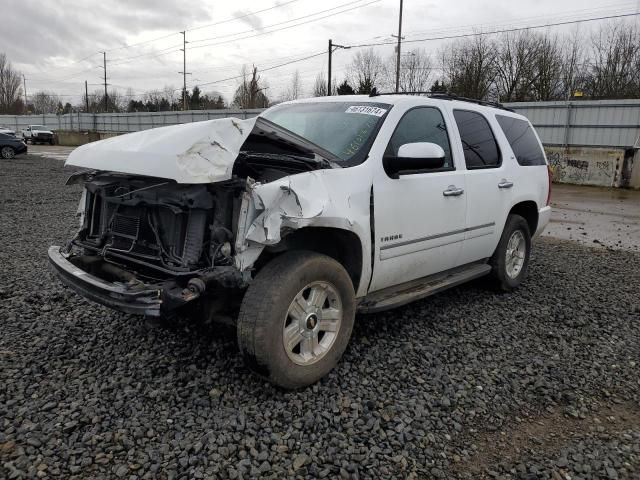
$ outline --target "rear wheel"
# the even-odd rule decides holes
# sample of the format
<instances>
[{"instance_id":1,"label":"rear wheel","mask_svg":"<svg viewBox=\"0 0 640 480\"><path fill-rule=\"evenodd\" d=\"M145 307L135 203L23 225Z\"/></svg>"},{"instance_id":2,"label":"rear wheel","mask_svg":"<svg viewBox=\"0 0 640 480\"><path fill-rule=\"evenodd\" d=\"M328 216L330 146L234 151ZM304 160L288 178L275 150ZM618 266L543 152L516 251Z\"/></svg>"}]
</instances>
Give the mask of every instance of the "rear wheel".
<instances>
[{"instance_id":1,"label":"rear wheel","mask_svg":"<svg viewBox=\"0 0 640 480\"><path fill-rule=\"evenodd\" d=\"M11 159L15 157L15 151L12 147L8 146L4 146L0 151L0 156L4 159Z\"/></svg>"},{"instance_id":2,"label":"rear wheel","mask_svg":"<svg viewBox=\"0 0 640 480\"><path fill-rule=\"evenodd\" d=\"M499 243L490 261L492 268L491 274L494 278L499 289L503 291L510 291L518 287L526 277L530 255L531 247L531 237L528 224L524 218L518 215L509 215Z\"/></svg>"},{"instance_id":3,"label":"rear wheel","mask_svg":"<svg viewBox=\"0 0 640 480\"><path fill-rule=\"evenodd\" d=\"M306 251L295 251L283 254L266 265L258 274L244 296L238 320L238 343L247 365L253 370L275 384L285 388L293 389L313 384L335 367L347 346L353 326L355 314L355 296L352 281L343 266L328 256Z\"/></svg>"}]
</instances>

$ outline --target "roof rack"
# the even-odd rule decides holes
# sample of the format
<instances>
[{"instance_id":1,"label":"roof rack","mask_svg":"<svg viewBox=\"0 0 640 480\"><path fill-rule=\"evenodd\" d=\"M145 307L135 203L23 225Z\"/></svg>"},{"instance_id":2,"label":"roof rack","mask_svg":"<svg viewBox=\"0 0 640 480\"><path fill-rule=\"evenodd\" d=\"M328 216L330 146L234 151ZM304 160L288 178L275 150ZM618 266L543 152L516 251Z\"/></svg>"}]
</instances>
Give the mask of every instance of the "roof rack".
<instances>
[{"instance_id":1,"label":"roof rack","mask_svg":"<svg viewBox=\"0 0 640 480\"><path fill-rule=\"evenodd\" d=\"M378 92L376 88L373 88L369 96L374 97L382 95L425 95L435 99L452 100L462 101L476 104L484 106L488 106L512 112L515 111L497 102L474 99L460 96L450 92L419 91L403 92Z\"/></svg>"}]
</instances>

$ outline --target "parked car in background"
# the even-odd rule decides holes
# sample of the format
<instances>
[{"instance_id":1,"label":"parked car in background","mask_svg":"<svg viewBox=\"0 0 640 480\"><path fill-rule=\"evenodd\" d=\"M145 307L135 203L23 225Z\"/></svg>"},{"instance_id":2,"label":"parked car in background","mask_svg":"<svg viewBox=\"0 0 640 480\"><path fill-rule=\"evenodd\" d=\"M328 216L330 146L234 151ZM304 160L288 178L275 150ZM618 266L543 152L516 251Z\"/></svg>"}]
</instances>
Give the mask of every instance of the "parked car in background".
<instances>
[{"instance_id":1,"label":"parked car in background","mask_svg":"<svg viewBox=\"0 0 640 480\"><path fill-rule=\"evenodd\" d=\"M25 129L23 129L21 133L23 138L25 142L31 140L31 144L42 143L47 143L53 145L54 143L54 133L49 129L45 126L39 125L30 125Z\"/></svg>"},{"instance_id":2,"label":"parked car in background","mask_svg":"<svg viewBox=\"0 0 640 480\"><path fill-rule=\"evenodd\" d=\"M0 126L0 133L9 135L16 136L16 132L15 130L5 126Z\"/></svg>"},{"instance_id":3,"label":"parked car in background","mask_svg":"<svg viewBox=\"0 0 640 480\"><path fill-rule=\"evenodd\" d=\"M27 153L27 145L23 140L18 138L13 135L10 135L6 133L0 133L0 157L4 159L10 159L14 158L18 154Z\"/></svg>"},{"instance_id":4,"label":"parked car in background","mask_svg":"<svg viewBox=\"0 0 640 480\"><path fill-rule=\"evenodd\" d=\"M550 180L544 150L528 119L498 105L439 94L430 96L374 95L312 98L276 105L252 120L220 119L142 131L78 147L68 158L67 165L84 168L67 182L85 186L79 206L80 228L70 242L49 248L50 261L61 280L87 298L125 312L161 317L190 305L211 317L237 315L238 344L248 366L277 385L291 389L312 384L330 371L342 356L350 337L356 312L375 312L397 307L488 274L495 287L508 292L521 285L527 274L533 236L540 234L550 219Z\"/></svg>"}]
</instances>

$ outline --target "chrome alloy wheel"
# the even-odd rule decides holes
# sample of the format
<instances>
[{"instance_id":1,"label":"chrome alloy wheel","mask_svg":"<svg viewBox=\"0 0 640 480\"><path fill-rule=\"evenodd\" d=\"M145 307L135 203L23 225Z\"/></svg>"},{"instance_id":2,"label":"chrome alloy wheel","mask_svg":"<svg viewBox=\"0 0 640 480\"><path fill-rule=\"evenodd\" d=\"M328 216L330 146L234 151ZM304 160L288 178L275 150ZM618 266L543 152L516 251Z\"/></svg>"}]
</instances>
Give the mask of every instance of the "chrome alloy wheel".
<instances>
[{"instance_id":1,"label":"chrome alloy wheel","mask_svg":"<svg viewBox=\"0 0 640 480\"><path fill-rule=\"evenodd\" d=\"M519 275L524 265L526 254L526 241L524 235L521 230L515 230L512 234L507 243L505 265L507 275L514 280Z\"/></svg>"},{"instance_id":2,"label":"chrome alloy wheel","mask_svg":"<svg viewBox=\"0 0 640 480\"><path fill-rule=\"evenodd\" d=\"M283 344L288 357L296 364L304 366L314 364L324 357L334 344L340 330L343 314L342 301L335 286L327 282L317 281L306 285L296 296L289 306L283 325Z\"/></svg>"}]
</instances>

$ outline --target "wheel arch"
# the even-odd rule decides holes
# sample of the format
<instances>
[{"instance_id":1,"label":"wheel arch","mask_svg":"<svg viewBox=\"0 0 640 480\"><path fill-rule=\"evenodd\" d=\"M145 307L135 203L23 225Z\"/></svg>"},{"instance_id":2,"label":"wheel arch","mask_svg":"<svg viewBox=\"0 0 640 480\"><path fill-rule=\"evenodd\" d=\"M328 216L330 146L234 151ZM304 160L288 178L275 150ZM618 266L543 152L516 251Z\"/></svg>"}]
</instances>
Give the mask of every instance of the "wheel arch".
<instances>
[{"instance_id":1,"label":"wheel arch","mask_svg":"<svg viewBox=\"0 0 640 480\"><path fill-rule=\"evenodd\" d=\"M345 269L353 282L354 290L357 292L362 280L363 268L363 244L359 236L353 231L333 227L309 226L291 232L282 238L278 244L264 249L254 264L258 271L272 259L285 252L295 250L305 250L312 251L326 255L338 261Z\"/></svg>"},{"instance_id":2,"label":"wheel arch","mask_svg":"<svg viewBox=\"0 0 640 480\"><path fill-rule=\"evenodd\" d=\"M515 204L509 212L509 215L515 214L520 216L524 218L529 226L530 234L533 237L537 229L539 218L539 213L537 203L531 200L526 200Z\"/></svg>"}]
</instances>

